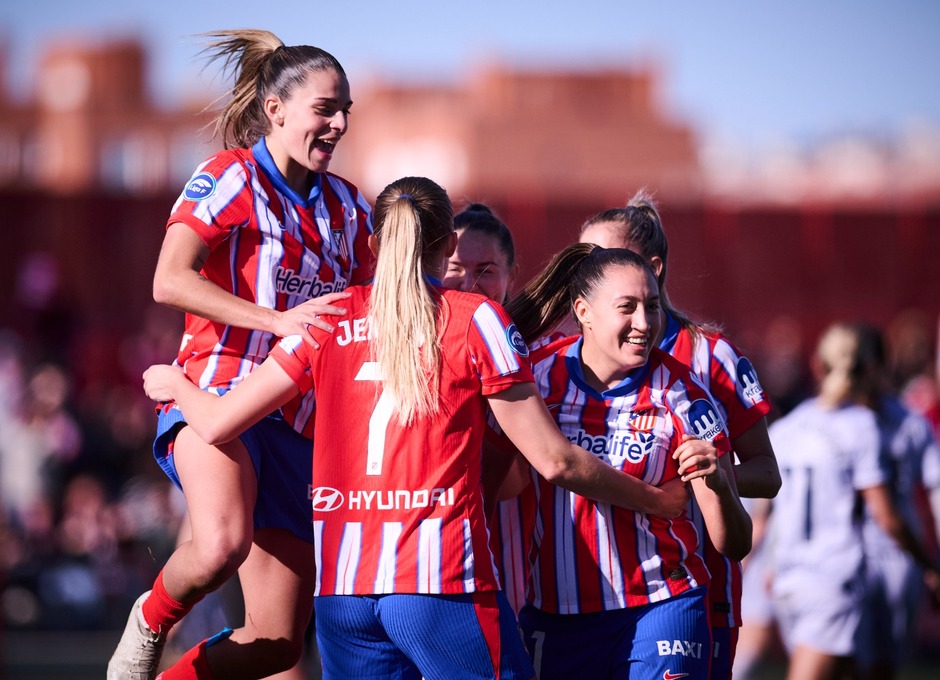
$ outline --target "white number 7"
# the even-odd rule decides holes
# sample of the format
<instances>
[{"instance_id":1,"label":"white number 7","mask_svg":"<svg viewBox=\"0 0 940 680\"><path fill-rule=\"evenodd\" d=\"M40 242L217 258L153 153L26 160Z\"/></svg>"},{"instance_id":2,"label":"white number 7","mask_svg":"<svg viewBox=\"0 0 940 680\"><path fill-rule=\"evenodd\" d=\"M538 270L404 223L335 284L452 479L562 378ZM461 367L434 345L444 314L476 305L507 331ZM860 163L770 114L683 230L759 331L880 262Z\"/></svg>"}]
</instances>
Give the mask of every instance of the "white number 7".
<instances>
[{"instance_id":1,"label":"white number 7","mask_svg":"<svg viewBox=\"0 0 940 680\"><path fill-rule=\"evenodd\" d=\"M384 455L386 430L394 409L394 404L388 393L384 391L375 405L369 421L368 449L367 454L367 476L378 476L382 474L382 467ZM381 381L378 362L364 362L354 380L359 381Z\"/></svg>"}]
</instances>

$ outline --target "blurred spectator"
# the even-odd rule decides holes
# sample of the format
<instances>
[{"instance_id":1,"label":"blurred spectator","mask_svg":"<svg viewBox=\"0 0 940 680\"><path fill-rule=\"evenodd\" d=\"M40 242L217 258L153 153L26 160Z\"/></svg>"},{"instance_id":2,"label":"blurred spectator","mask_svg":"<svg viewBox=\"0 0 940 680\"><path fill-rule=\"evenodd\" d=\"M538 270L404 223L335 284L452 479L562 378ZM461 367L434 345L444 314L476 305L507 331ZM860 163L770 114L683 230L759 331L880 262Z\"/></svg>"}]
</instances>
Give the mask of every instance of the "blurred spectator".
<instances>
[{"instance_id":1,"label":"blurred spectator","mask_svg":"<svg viewBox=\"0 0 940 680\"><path fill-rule=\"evenodd\" d=\"M17 274L13 299L14 308L11 320L15 328L26 341L25 346L31 359L36 362L52 362L67 366L77 318L74 305L70 303L62 286L62 275L60 263L52 254L41 251L34 251L26 254L22 259Z\"/></svg>"},{"instance_id":2,"label":"blurred spectator","mask_svg":"<svg viewBox=\"0 0 940 680\"><path fill-rule=\"evenodd\" d=\"M73 400L73 368L53 363L32 364L30 360L42 354L23 351L28 342L12 330L0 330L0 590L0 624L13 628L70 630L119 627L124 611L172 550L181 511L171 497L179 493L158 474L137 473L151 469L152 404L139 389L139 374L117 383L113 380L90 384ZM128 348L153 347L131 364L149 363L160 344L147 341L156 328L145 326L141 334L127 339Z\"/></svg>"},{"instance_id":3,"label":"blurred spectator","mask_svg":"<svg viewBox=\"0 0 940 680\"><path fill-rule=\"evenodd\" d=\"M932 332L935 321L931 322L924 314L914 310L906 310L899 313L888 326L885 332L887 343L890 348L889 366L891 387L895 390L904 390L912 380L925 375L935 378L935 365L933 359Z\"/></svg>"},{"instance_id":4,"label":"blurred spectator","mask_svg":"<svg viewBox=\"0 0 940 680\"><path fill-rule=\"evenodd\" d=\"M77 457L82 440L78 425L65 407L70 388L68 377L62 367L46 364L39 367L29 379L24 388L22 401L8 412L3 422L3 435L0 439L0 494L4 498L5 509L16 520L20 520L31 511L33 506L55 492L54 488L63 468Z\"/></svg>"},{"instance_id":5,"label":"blurred spectator","mask_svg":"<svg viewBox=\"0 0 940 680\"><path fill-rule=\"evenodd\" d=\"M809 374L804 343L804 331L799 321L787 315L779 315L767 326L761 346L756 355L755 365L759 370L762 385L775 408L769 419L785 415L810 395L812 388L812 380Z\"/></svg>"}]
</instances>

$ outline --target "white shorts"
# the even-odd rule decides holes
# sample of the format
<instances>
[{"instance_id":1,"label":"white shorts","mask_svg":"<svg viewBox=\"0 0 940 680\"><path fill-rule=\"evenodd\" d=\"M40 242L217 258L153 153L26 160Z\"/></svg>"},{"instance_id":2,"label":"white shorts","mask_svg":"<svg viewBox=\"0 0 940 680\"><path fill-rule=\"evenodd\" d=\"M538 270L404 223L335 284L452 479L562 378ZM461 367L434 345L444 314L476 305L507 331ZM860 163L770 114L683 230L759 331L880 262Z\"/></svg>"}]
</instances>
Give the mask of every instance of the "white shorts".
<instances>
[{"instance_id":1,"label":"white shorts","mask_svg":"<svg viewBox=\"0 0 940 680\"><path fill-rule=\"evenodd\" d=\"M790 653L797 647L806 647L834 656L853 656L856 651L856 641L862 613L861 592L828 592L824 595L814 588L807 588L797 592L775 593L773 598L774 610L782 640Z\"/></svg>"},{"instance_id":2,"label":"white shorts","mask_svg":"<svg viewBox=\"0 0 940 680\"><path fill-rule=\"evenodd\" d=\"M766 626L772 624L774 619L773 603L770 588L770 578L768 552L766 543L760 543L748 556L743 569L741 607L742 625Z\"/></svg>"}]
</instances>

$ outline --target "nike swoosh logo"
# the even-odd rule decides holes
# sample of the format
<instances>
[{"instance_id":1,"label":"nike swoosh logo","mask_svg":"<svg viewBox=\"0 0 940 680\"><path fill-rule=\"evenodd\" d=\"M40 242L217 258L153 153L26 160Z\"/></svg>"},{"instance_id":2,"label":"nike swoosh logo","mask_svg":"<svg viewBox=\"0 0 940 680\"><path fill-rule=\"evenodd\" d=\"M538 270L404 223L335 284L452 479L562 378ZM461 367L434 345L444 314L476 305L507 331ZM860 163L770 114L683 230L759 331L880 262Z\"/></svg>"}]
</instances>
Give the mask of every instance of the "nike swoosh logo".
<instances>
[{"instance_id":1,"label":"nike swoosh logo","mask_svg":"<svg viewBox=\"0 0 940 680\"><path fill-rule=\"evenodd\" d=\"M688 673L673 673L668 670L663 674L663 680L676 680L680 678L684 678L688 676Z\"/></svg>"}]
</instances>

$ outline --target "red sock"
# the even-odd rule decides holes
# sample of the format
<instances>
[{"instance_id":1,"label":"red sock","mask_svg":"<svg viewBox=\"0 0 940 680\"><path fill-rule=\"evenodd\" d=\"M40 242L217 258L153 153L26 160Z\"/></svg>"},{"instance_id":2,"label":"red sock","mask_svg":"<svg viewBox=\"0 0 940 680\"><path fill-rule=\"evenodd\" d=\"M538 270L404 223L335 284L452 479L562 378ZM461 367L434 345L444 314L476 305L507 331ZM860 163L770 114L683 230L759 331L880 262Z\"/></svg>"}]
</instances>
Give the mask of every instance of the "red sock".
<instances>
[{"instance_id":1,"label":"red sock","mask_svg":"<svg viewBox=\"0 0 940 680\"><path fill-rule=\"evenodd\" d=\"M151 593L143 603L141 608L143 617L148 626L151 630L165 635L171 627L181 620L203 597L203 595L188 603L181 603L173 599L163 587L162 569L154 583Z\"/></svg>"},{"instance_id":2,"label":"red sock","mask_svg":"<svg viewBox=\"0 0 940 680\"><path fill-rule=\"evenodd\" d=\"M208 642L205 640L197 646L189 650L171 667L157 676L157 680L215 680L209 668L206 651Z\"/></svg>"}]
</instances>

